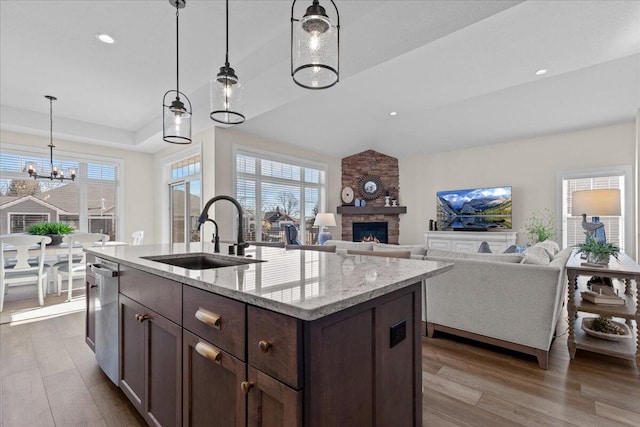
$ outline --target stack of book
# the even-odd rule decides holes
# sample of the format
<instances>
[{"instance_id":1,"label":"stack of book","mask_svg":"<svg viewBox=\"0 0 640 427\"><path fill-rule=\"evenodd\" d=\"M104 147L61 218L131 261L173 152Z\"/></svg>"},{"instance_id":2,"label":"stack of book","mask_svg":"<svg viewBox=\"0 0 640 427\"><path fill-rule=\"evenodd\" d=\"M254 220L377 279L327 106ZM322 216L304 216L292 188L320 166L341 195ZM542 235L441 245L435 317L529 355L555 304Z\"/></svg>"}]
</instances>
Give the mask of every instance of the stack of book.
<instances>
[{"instance_id":1,"label":"stack of book","mask_svg":"<svg viewBox=\"0 0 640 427\"><path fill-rule=\"evenodd\" d=\"M589 290L581 292L582 299L586 301L590 302L594 304L611 305L625 305L626 301L618 296L614 294L606 294L592 291Z\"/></svg>"}]
</instances>

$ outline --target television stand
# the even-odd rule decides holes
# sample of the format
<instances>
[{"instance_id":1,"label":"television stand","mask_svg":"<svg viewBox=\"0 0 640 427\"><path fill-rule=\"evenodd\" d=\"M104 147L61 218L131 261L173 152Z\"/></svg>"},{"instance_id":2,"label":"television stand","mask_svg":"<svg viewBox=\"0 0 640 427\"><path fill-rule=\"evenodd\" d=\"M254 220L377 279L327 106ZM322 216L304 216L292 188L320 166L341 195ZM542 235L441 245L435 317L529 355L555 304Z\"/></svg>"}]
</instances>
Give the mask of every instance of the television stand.
<instances>
[{"instance_id":1,"label":"television stand","mask_svg":"<svg viewBox=\"0 0 640 427\"><path fill-rule=\"evenodd\" d=\"M502 253L510 246L516 244L517 233L513 231L479 231L471 233L461 233L457 231L429 231L424 233L425 243L428 248L435 249L449 250L463 252L477 252L480 245L483 241L487 242L490 248L493 253Z\"/></svg>"}]
</instances>

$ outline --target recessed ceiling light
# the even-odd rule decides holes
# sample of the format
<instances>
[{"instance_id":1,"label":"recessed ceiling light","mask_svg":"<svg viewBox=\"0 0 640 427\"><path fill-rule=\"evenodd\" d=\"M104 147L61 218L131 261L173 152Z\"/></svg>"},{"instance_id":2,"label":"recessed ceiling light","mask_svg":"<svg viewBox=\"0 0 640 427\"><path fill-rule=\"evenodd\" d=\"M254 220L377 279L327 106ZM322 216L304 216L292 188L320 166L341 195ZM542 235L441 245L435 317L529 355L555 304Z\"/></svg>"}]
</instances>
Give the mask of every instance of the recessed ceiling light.
<instances>
[{"instance_id":1,"label":"recessed ceiling light","mask_svg":"<svg viewBox=\"0 0 640 427\"><path fill-rule=\"evenodd\" d=\"M391 117L392 116L396 116L398 113L395 111L393 111L389 113Z\"/></svg>"},{"instance_id":2,"label":"recessed ceiling light","mask_svg":"<svg viewBox=\"0 0 640 427\"><path fill-rule=\"evenodd\" d=\"M102 42L108 44L114 44L116 40L111 36L107 34L103 33L98 33L97 35L96 33L96 38Z\"/></svg>"},{"instance_id":3,"label":"recessed ceiling light","mask_svg":"<svg viewBox=\"0 0 640 427\"><path fill-rule=\"evenodd\" d=\"M542 75L546 74L547 73L547 69L539 69L535 74L539 76Z\"/></svg>"}]
</instances>

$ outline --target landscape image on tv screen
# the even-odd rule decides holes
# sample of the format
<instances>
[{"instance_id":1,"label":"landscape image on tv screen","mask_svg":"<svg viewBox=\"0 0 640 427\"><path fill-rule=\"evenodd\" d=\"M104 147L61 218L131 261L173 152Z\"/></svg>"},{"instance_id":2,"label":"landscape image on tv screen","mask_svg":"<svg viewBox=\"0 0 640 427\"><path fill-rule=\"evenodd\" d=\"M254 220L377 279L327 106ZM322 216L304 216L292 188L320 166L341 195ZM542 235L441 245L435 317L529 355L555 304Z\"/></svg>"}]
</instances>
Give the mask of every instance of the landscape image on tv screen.
<instances>
[{"instance_id":1,"label":"landscape image on tv screen","mask_svg":"<svg viewBox=\"0 0 640 427\"><path fill-rule=\"evenodd\" d=\"M479 188L462 190L442 191L437 192L437 222L438 230L459 230L480 231L492 229L512 229L512 189L509 185L505 187Z\"/></svg>"}]
</instances>

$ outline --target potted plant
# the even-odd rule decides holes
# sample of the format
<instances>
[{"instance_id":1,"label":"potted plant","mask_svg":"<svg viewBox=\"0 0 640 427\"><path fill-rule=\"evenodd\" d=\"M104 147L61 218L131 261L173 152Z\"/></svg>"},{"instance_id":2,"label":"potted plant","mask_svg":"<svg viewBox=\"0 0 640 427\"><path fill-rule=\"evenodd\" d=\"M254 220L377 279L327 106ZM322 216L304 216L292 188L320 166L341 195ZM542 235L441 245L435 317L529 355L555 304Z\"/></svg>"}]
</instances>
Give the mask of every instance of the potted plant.
<instances>
[{"instance_id":1,"label":"potted plant","mask_svg":"<svg viewBox=\"0 0 640 427\"><path fill-rule=\"evenodd\" d=\"M532 243L542 242L555 237L555 216L547 207L541 212L537 211L532 214L524 228L527 230L530 239Z\"/></svg>"},{"instance_id":2,"label":"potted plant","mask_svg":"<svg viewBox=\"0 0 640 427\"><path fill-rule=\"evenodd\" d=\"M585 233L586 237L585 243L575 245L578 249L577 253L585 253L587 257L587 261L591 263L602 264L608 264L610 257L612 256L617 260L620 250L620 248L616 245L612 243L604 243L596 240L589 234Z\"/></svg>"},{"instance_id":3,"label":"potted plant","mask_svg":"<svg viewBox=\"0 0 640 427\"><path fill-rule=\"evenodd\" d=\"M27 230L28 234L37 235L45 235L50 237L51 241L48 245L59 245L62 241L63 236L73 233L75 229L70 225L65 223L57 222L59 223L44 222L34 224Z\"/></svg>"}]
</instances>

